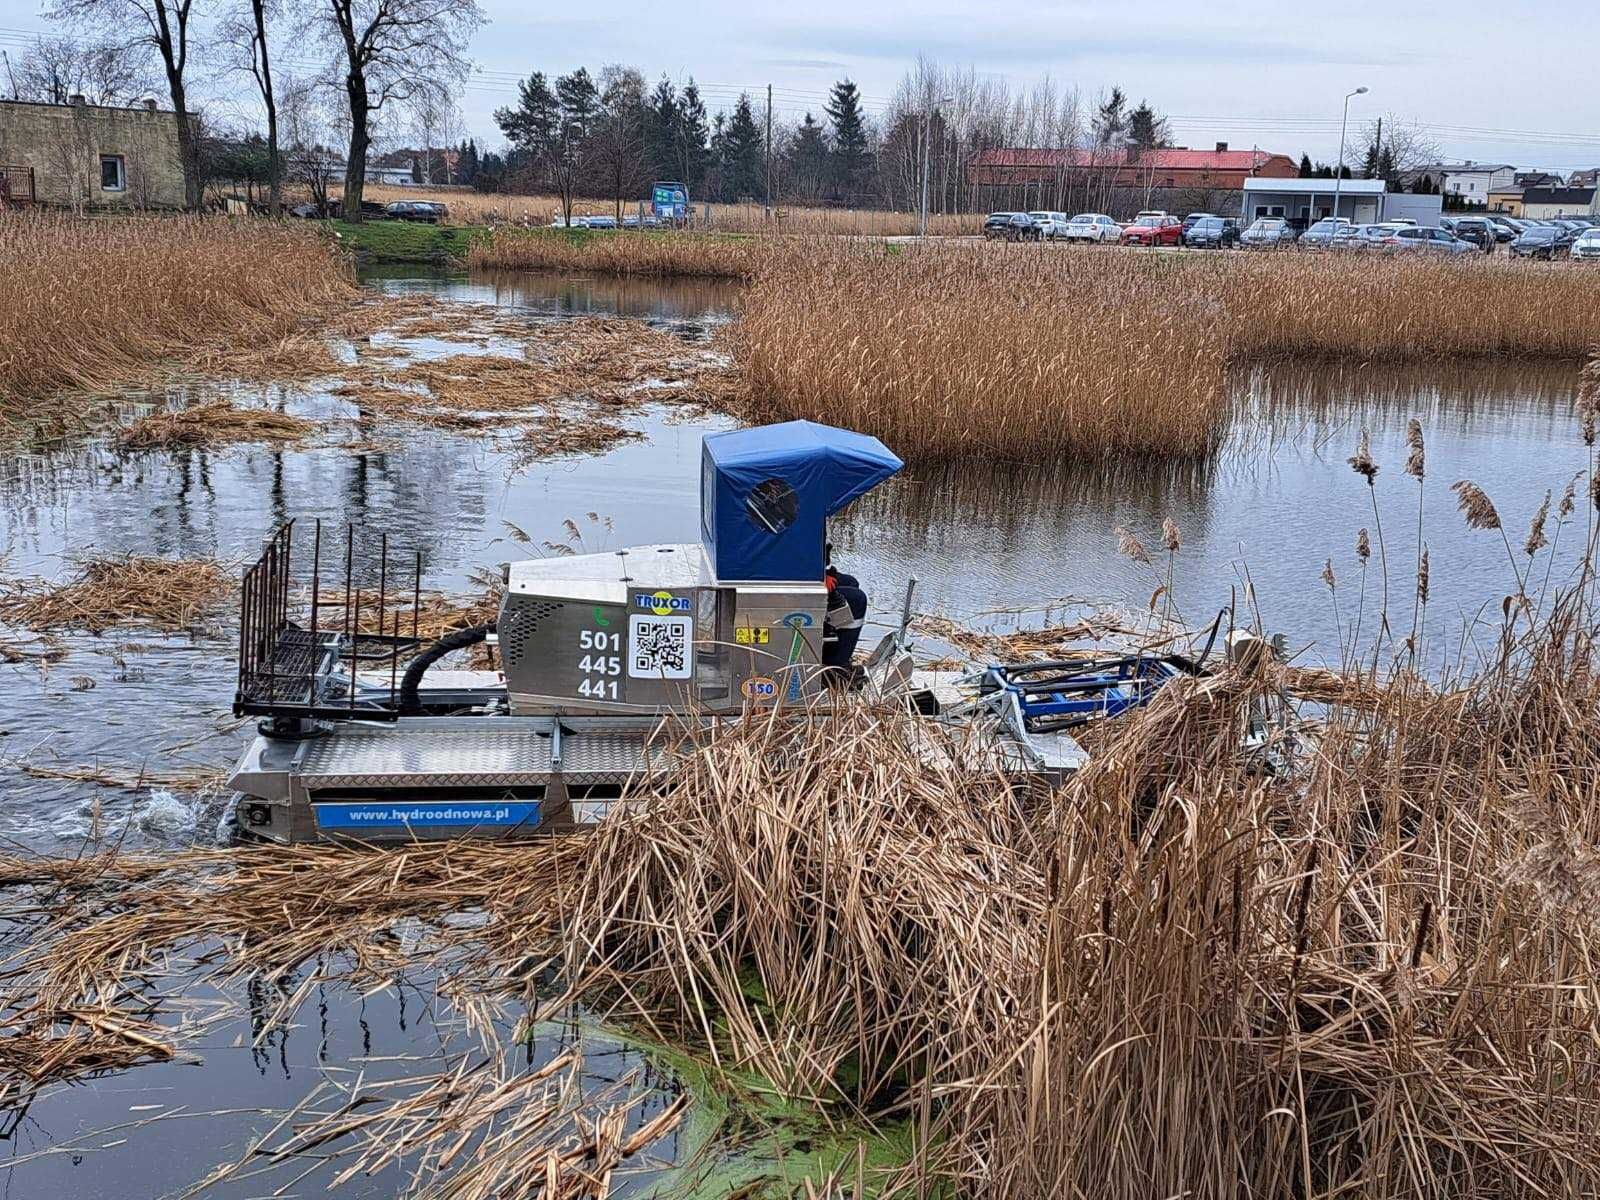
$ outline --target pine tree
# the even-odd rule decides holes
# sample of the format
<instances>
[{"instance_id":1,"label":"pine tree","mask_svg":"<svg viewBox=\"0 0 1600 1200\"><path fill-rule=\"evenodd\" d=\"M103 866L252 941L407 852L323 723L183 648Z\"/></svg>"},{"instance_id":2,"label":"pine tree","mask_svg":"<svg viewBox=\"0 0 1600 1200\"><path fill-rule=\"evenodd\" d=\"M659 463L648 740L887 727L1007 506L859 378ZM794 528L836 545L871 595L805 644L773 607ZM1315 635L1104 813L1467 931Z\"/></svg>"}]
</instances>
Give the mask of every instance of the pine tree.
<instances>
[{"instance_id":1,"label":"pine tree","mask_svg":"<svg viewBox=\"0 0 1600 1200\"><path fill-rule=\"evenodd\" d=\"M845 79L835 84L825 109L832 126L832 172L838 197L851 205L860 201L870 169L870 154L867 131L861 112L859 91L852 81Z\"/></svg>"},{"instance_id":2,"label":"pine tree","mask_svg":"<svg viewBox=\"0 0 1600 1200\"><path fill-rule=\"evenodd\" d=\"M555 88L561 111L564 139L580 143L587 135L599 112L600 100L598 88L585 68L580 67L575 71L558 79Z\"/></svg>"},{"instance_id":3,"label":"pine tree","mask_svg":"<svg viewBox=\"0 0 1600 1200\"><path fill-rule=\"evenodd\" d=\"M1093 128L1096 144L1103 147L1108 146L1119 140L1127 128L1127 117L1125 112L1126 96L1119 88L1114 87L1108 99L1097 107L1093 121Z\"/></svg>"},{"instance_id":4,"label":"pine tree","mask_svg":"<svg viewBox=\"0 0 1600 1200\"><path fill-rule=\"evenodd\" d=\"M561 121L560 104L542 72L536 72L519 83L519 98L516 107L496 109L494 119L508 141L519 150L535 156L545 153L554 145Z\"/></svg>"},{"instance_id":5,"label":"pine tree","mask_svg":"<svg viewBox=\"0 0 1600 1200\"><path fill-rule=\"evenodd\" d=\"M749 197L763 198L764 193L764 146L762 132L756 121L748 95L742 93L724 132L722 142L723 198L730 202Z\"/></svg>"},{"instance_id":6,"label":"pine tree","mask_svg":"<svg viewBox=\"0 0 1600 1200\"><path fill-rule=\"evenodd\" d=\"M1315 176L1315 170L1309 153L1303 153L1299 165L1298 174L1300 178L1310 178Z\"/></svg>"},{"instance_id":7,"label":"pine tree","mask_svg":"<svg viewBox=\"0 0 1600 1200\"><path fill-rule=\"evenodd\" d=\"M704 186L709 157L707 146L709 131L708 114L694 79L690 77L683 91L678 107L678 121L676 130L674 167L677 173L676 178L689 186L691 196Z\"/></svg>"},{"instance_id":8,"label":"pine tree","mask_svg":"<svg viewBox=\"0 0 1600 1200\"><path fill-rule=\"evenodd\" d=\"M679 160L677 150L681 114L676 88L664 74L649 94L645 107L645 151L646 161L654 178L661 180L677 180Z\"/></svg>"},{"instance_id":9,"label":"pine tree","mask_svg":"<svg viewBox=\"0 0 1600 1200\"><path fill-rule=\"evenodd\" d=\"M1139 106L1128 115L1128 141L1131 146L1141 151L1166 147L1170 142L1166 121L1158 115L1148 102L1142 100Z\"/></svg>"},{"instance_id":10,"label":"pine tree","mask_svg":"<svg viewBox=\"0 0 1600 1200\"><path fill-rule=\"evenodd\" d=\"M815 200L822 194L827 184L829 149L821 126L808 111L803 122L795 131L785 154L795 191L801 199Z\"/></svg>"},{"instance_id":11,"label":"pine tree","mask_svg":"<svg viewBox=\"0 0 1600 1200\"><path fill-rule=\"evenodd\" d=\"M1380 169L1381 147L1375 139L1368 146L1363 159L1362 172L1363 178L1372 179L1380 177Z\"/></svg>"}]
</instances>

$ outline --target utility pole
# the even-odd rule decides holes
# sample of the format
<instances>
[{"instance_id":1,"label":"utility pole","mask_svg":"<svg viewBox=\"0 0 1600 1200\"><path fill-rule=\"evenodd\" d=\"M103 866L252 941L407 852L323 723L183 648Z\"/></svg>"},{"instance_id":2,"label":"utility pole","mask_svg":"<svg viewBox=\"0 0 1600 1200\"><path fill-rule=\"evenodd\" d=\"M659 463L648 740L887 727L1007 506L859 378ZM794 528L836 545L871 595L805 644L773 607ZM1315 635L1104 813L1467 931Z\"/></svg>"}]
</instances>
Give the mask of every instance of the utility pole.
<instances>
[{"instance_id":1,"label":"utility pole","mask_svg":"<svg viewBox=\"0 0 1600 1200\"><path fill-rule=\"evenodd\" d=\"M768 207L772 204L772 86L769 82L767 86L766 109L765 170L766 179L765 198Z\"/></svg>"},{"instance_id":2,"label":"utility pole","mask_svg":"<svg viewBox=\"0 0 1600 1200\"><path fill-rule=\"evenodd\" d=\"M4 62L6 66L8 77L10 78L13 96L12 100L20 100L20 93L10 61L7 52L0 50L0 61Z\"/></svg>"}]
</instances>

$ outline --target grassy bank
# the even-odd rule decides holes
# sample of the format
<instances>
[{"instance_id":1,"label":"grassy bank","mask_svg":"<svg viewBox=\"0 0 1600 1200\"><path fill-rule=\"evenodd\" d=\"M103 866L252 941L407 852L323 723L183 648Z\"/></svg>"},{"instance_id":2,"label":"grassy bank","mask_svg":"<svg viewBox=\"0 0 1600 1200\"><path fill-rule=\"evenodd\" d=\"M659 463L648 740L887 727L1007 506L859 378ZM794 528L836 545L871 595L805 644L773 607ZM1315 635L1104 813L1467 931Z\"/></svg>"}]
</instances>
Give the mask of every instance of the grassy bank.
<instances>
[{"instance_id":1,"label":"grassy bank","mask_svg":"<svg viewBox=\"0 0 1600 1200\"><path fill-rule=\"evenodd\" d=\"M768 249L758 263L734 334L757 418L809 418L878 434L904 456L927 460L984 455L1020 461L1136 455L1196 456L1214 448L1230 417L1229 365L1296 358L1425 363L1481 356L1580 359L1596 337L1590 314L1600 302L1600 274L1509 262L1448 263L1417 258L1295 255L1170 255L1130 252L1076 253L1053 247L893 246L814 240Z\"/></svg>"},{"instance_id":2,"label":"grassy bank","mask_svg":"<svg viewBox=\"0 0 1600 1200\"><path fill-rule=\"evenodd\" d=\"M354 223L342 219L324 223L338 236L340 244L364 264L415 264L445 266L464 262L472 244L486 234L480 227L383 220Z\"/></svg>"},{"instance_id":3,"label":"grassy bank","mask_svg":"<svg viewBox=\"0 0 1600 1200\"><path fill-rule=\"evenodd\" d=\"M69 388L107 389L163 362L197 357L246 345L267 345L287 337L308 319L341 311L359 295L349 269L330 242L306 227L211 218L140 217L96 220L27 212L0 221L0 311L6 315L0 337L0 413L18 414L32 401Z\"/></svg>"},{"instance_id":4,"label":"grassy bank","mask_svg":"<svg viewBox=\"0 0 1600 1200\"><path fill-rule=\"evenodd\" d=\"M624 276L679 276L748 279L770 254L770 248L757 239L739 236L658 231L614 231L577 229L499 229L474 242L467 257L471 266L488 269L566 270Z\"/></svg>"}]
</instances>

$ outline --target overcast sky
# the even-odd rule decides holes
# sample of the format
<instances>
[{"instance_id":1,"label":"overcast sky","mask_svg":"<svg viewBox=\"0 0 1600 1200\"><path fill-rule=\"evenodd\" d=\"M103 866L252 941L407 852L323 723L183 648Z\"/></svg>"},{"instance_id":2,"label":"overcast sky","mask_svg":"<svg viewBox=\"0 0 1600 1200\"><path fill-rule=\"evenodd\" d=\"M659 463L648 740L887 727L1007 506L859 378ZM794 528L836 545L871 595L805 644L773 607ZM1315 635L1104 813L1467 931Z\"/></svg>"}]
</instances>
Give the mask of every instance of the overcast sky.
<instances>
[{"instance_id":1,"label":"overcast sky","mask_svg":"<svg viewBox=\"0 0 1600 1200\"><path fill-rule=\"evenodd\" d=\"M1201 147L1219 141L1332 161L1337 151L1341 98L1359 84L1372 89L1351 102L1352 130L1380 114L1422 123L1447 157L1565 169L1600 165L1600 88L1595 82L1600 37L1591 18L1544 2L1481 0L1362 9L1278 10L1238 1L1144 0L1138 5L1039 1L1011 5L943 0L917 5L828 0L778 7L737 0L601 5L480 0L490 20L474 41L478 70L462 98L467 129L498 143L491 112L514 99L515 79L535 69L556 73L618 61L639 67L647 77L697 78L711 108L731 107L741 89L760 96L771 82L779 119L820 112L829 85L844 75L856 80L871 108L881 109L920 52L951 66L970 66L1024 87L1047 73L1091 98L1115 84L1170 116L1175 143ZM17 52L18 33L47 29L36 0L0 0L0 45ZM213 85L214 102L226 101L226 86Z\"/></svg>"}]
</instances>

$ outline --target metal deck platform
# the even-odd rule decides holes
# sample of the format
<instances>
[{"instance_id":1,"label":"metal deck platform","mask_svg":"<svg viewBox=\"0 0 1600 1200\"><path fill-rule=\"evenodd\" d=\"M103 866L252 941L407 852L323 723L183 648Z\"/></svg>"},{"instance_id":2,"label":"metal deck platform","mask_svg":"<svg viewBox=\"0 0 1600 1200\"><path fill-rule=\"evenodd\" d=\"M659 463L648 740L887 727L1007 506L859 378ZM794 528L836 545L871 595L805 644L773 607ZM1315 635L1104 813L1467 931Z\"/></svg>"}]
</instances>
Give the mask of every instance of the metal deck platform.
<instances>
[{"instance_id":1,"label":"metal deck platform","mask_svg":"<svg viewBox=\"0 0 1600 1200\"><path fill-rule=\"evenodd\" d=\"M270 840L299 841L338 838L389 841L440 836L521 836L597 820L629 781L663 766L667 748L653 737L658 723L644 719L619 726L617 719L475 716L455 718L403 718L392 724L342 721L321 736L297 739L258 739L244 754L229 783L249 797L241 810L241 830Z\"/></svg>"}]
</instances>

